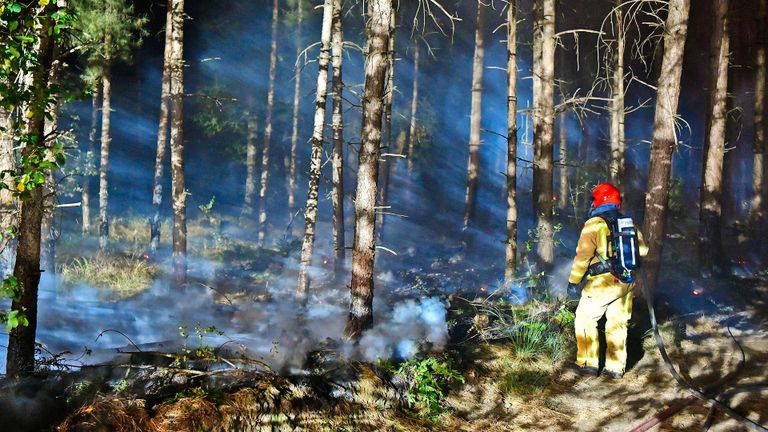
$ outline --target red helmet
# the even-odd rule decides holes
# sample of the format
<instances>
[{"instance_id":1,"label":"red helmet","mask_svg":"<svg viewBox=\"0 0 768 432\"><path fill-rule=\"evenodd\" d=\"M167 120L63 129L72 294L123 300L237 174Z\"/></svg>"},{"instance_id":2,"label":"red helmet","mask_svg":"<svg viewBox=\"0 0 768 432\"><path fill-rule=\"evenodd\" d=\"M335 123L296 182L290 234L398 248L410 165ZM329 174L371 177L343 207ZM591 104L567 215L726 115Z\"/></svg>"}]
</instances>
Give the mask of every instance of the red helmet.
<instances>
[{"instance_id":1,"label":"red helmet","mask_svg":"<svg viewBox=\"0 0 768 432\"><path fill-rule=\"evenodd\" d=\"M603 204L615 204L620 207L621 203L621 198L620 191L615 186L610 183L603 183L596 186L592 193L593 203L592 207L593 209Z\"/></svg>"}]
</instances>

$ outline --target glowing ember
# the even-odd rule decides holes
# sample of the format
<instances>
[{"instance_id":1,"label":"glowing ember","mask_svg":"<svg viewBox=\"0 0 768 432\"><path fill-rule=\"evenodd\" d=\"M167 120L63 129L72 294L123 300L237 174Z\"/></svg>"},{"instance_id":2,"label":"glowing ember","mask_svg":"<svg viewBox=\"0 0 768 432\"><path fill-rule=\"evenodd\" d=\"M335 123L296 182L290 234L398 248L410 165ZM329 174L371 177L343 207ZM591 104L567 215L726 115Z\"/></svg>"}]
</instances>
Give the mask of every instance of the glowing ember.
<instances>
[{"instance_id":1,"label":"glowing ember","mask_svg":"<svg viewBox=\"0 0 768 432\"><path fill-rule=\"evenodd\" d=\"M703 291L699 289L694 289L692 292L693 295L695 296L699 296L701 295Z\"/></svg>"}]
</instances>

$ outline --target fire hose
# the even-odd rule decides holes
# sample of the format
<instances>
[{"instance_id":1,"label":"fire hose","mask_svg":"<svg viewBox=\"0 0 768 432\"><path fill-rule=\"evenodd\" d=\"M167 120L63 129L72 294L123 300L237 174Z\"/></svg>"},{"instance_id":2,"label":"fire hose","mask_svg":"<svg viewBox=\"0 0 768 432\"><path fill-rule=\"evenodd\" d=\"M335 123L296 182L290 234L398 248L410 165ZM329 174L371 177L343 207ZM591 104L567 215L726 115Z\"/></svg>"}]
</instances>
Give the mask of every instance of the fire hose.
<instances>
[{"instance_id":1,"label":"fire hose","mask_svg":"<svg viewBox=\"0 0 768 432\"><path fill-rule=\"evenodd\" d=\"M768 428L748 418L731 407L727 402L729 397L737 393L760 391L768 389L768 384L747 385L733 388L722 392L721 388L740 374L745 364L745 355L739 344L742 355L742 359L735 370L702 391L682 377L673 363L667 352L665 343L659 331L654 305L653 290L647 282L647 276L641 271L646 291L645 295L650 319L657 346L661 356L667 368L679 386L684 388L691 393L690 397L668 409L657 414L634 428L629 432L640 432L645 431L698 400L710 404L710 409L703 430L707 431L714 421L714 417L717 410L722 411L752 430L762 432L768 432ZM713 398L710 394L717 394Z\"/></svg>"}]
</instances>

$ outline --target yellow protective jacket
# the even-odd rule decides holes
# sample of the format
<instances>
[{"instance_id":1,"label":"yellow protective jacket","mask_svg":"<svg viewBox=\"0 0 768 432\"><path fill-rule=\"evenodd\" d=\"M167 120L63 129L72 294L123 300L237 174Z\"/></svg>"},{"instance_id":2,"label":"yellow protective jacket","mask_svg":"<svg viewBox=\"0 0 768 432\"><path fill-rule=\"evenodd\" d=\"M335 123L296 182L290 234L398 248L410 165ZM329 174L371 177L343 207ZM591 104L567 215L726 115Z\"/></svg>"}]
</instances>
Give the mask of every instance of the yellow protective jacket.
<instances>
[{"instance_id":1,"label":"yellow protective jacket","mask_svg":"<svg viewBox=\"0 0 768 432\"><path fill-rule=\"evenodd\" d=\"M598 215L587 220L581 232L578 242L575 256L569 278L570 283L578 284L586 277L586 283L583 290L584 294L596 295L617 296L625 293L628 285L620 282L610 273L594 276L585 276L590 266L599 262L598 254L608 261L611 246L609 240L610 231L606 222ZM638 252L641 257L646 256L648 251L641 233L636 227L638 242Z\"/></svg>"}]
</instances>

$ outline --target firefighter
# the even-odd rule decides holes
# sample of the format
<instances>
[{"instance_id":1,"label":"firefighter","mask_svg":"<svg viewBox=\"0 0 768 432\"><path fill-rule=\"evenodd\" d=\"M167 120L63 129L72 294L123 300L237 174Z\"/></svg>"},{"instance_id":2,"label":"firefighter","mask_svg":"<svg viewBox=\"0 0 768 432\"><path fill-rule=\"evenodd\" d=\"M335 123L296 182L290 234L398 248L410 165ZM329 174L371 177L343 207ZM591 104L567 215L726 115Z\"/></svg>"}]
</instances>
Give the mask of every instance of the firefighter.
<instances>
[{"instance_id":1,"label":"firefighter","mask_svg":"<svg viewBox=\"0 0 768 432\"><path fill-rule=\"evenodd\" d=\"M606 357L603 375L612 378L620 378L624 374L626 363L626 343L628 323L631 317L633 295L632 284L620 282L605 265L611 255L610 230L606 220L617 216L621 205L620 191L610 183L596 185L592 195L593 201L591 211L579 238L574 261L569 278L568 292L575 293L584 280L583 287L575 315L575 331L577 342L577 352L576 365L582 374L595 376L599 375L599 346L597 322L605 315ZM645 256L648 250L644 243L640 232L636 230L639 256Z\"/></svg>"}]
</instances>

